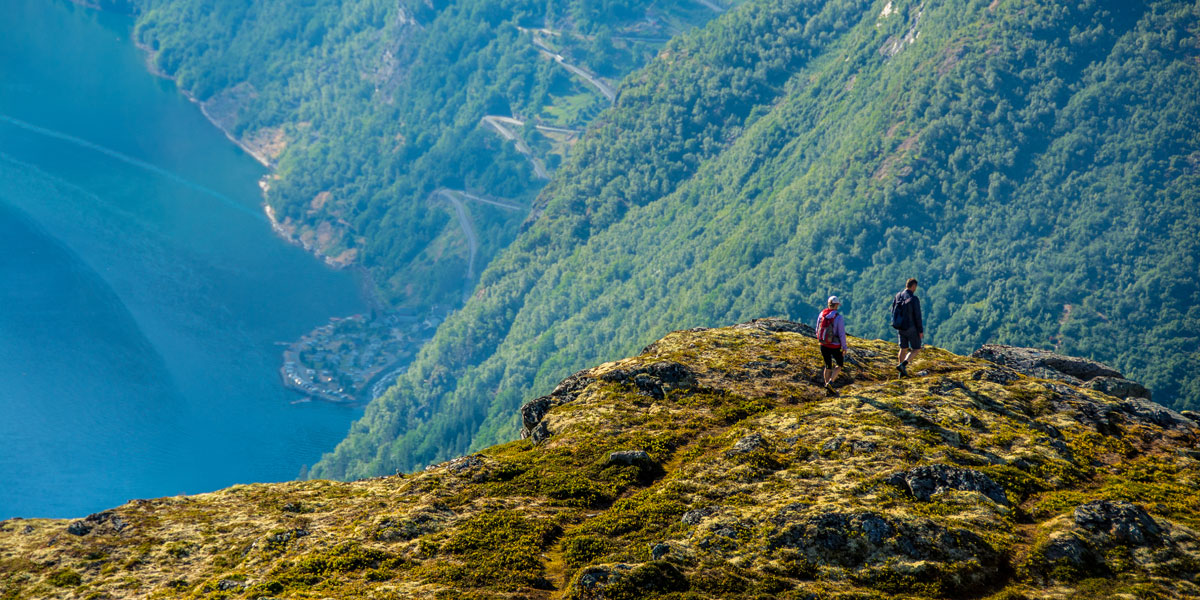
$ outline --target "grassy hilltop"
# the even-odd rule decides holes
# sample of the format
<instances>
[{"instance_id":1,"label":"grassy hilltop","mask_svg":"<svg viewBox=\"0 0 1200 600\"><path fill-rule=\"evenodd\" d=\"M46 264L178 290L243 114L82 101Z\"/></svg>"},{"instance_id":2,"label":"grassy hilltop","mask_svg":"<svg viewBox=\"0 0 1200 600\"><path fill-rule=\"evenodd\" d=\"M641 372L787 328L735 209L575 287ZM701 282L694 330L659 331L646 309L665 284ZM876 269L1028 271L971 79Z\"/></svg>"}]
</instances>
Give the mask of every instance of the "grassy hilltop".
<instances>
[{"instance_id":1,"label":"grassy hilltop","mask_svg":"<svg viewBox=\"0 0 1200 600\"><path fill-rule=\"evenodd\" d=\"M1116 397L1054 379L1030 378L1006 366L930 348L922 354L910 379L896 380L891 369L895 344L852 338L848 374L834 399L819 388L820 358L810 333L794 322L764 320L731 327L673 332L635 356L579 372L521 410L526 439L496 446L410 474L343 483L322 481L243 485L208 494L136 501L77 521L15 520L0 522L0 598L477 598L675 599L1094 598L1200 598L1200 429L1194 421L1146 401Z\"/></svg>"}]
</instances>

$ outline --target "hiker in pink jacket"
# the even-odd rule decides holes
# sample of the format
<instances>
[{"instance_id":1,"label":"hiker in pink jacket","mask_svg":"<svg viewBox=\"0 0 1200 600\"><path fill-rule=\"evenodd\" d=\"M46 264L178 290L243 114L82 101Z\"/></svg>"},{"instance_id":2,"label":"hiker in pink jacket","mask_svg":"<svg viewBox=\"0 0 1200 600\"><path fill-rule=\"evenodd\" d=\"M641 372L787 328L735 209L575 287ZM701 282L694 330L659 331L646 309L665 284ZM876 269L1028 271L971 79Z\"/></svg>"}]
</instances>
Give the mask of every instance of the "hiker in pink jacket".
<instances>
[{"instance_id":1,"label":"hiker in pink jacket","mask_svg":"<svg viewBox=\"0 0 1200 600\"><path fill-rule=\"evenodd\" d=\"M844 318L839 311L840 305L840 300L836 295L828 298L827 307L820 313L817 324L816 333L825 367L823 371L825 389L829 395L837 395L831 384L837 377L843 367L844 353L848 346L845 330Z\"/></svg>"}]
</instances>

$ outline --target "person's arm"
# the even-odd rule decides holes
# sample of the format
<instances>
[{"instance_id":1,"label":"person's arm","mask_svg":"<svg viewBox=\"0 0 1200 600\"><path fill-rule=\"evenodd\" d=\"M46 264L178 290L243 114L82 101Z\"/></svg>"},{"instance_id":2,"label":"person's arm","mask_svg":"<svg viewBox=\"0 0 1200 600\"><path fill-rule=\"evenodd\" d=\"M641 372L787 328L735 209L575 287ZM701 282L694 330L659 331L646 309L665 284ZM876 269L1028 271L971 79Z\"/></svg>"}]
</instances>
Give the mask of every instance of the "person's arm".
<instances>
[{"instance_id":1,"label":"person's arm","mask_svg":"<svg viewBox=\"0 0 1200 600\"><path fill-rule=\"evenodd\" d=\"M913 314L916 327L919 334L923 334L923 324L921 308L919 298L913 296Z\"/></svg>"},{"instance_id":2,"label":"person's arm","mask_svg":"<svg viewBox=\"0 0 1200 600\"><path fill-rule=\"evenodd\" d=\"M839 313L838 320L838 326L840 337L841 347L843 351L848 349L848 344L846 335L844 317Z\"/></svg>"}]
</instances>

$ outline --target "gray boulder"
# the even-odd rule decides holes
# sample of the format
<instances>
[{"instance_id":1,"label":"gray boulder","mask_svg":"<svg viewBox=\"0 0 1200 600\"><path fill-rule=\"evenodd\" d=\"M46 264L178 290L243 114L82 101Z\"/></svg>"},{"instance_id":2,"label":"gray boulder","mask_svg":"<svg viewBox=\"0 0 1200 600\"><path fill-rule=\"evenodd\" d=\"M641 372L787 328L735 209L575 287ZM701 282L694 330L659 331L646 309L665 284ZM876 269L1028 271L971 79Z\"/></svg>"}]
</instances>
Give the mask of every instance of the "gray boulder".
<instances>
[{"instance_id":1,"label":"gray boulder","mask_svg":"<svg viewBox=\"0 0 1200 600\"><path fill-rule=\"evenodd\" d=\"M815 336L815 329L806 324L778 318L757 318L744 323L734 325L733 328L738 329L756 329L771 332L784 332L797 333L809 336Z\"/></svg>"},{"instance_id":2,"label":"gray boulder","mask_svg":"<svg viewBox=\"0 0 1200 600\"><path fill-rule=\"evenodd\" d=\"M1060 380L1077 385L1099 377L1124 378L1120 372L1099 362L1085 358L1062 355L1046 350L991 344L986 344L971 354L972 357L979 358L1008 367L1030 376Z\"/></svg>"},{"instance_id":3,"label":"gray boulder","mask_svg":"<svg viewBox=\"0 0 1200 600\"><path fill-rule=\"evenodd\" d=\"M888 477L885 481L906 491L919 500L927 501L935 494L949 490L970 491L977 492L997 503L1003 505L1009 505L1004 489L985 474L975 470L946 465L927 465L899 472Z\"/></svg>"},{"instance_id":4,"label":"gray boulder","mask_svg":"<svg viewBox=\"0 0 1200 600\"><path fill-rule=\"evenodd\" d=\"M647 452L640 450L625 450L623 451L617 451L610 453L608 460L608 464L631 465L646 464L651 462L651 458Z\"/></svg>"},{"instance_id":5,"label":"gray boulder","mask_svg":"<svg viewBox=\"0 0 1200 600\"><path fill-rule=\"evenodd\" d=\"M1096 390L1111 396L1121 398L1136 397L1151 400L1151 392L1141 384L1124 378L1103 376L1091 379L1085 383L1084 387Z\"/></svg>"},{"instance_id":6,"label":"gray boulder","mask_svg":"<svg viewBox=\"0 0 1200 600\"><path fill-rule=\"evenodd\" d=\"M1100 500L1080 505L1074 511L1074 520L1077 525L1089 532L1108 535L1115 541L1125 545L1136 546L1155 545L1162 542L1162 529L1154 519L1142 508L1129 502Z\"/></svg>"},{"instance_id":7,"label":"gray boulder","mask_svg":"<svg viewBox=\"0 0 1200 600\"><path fill-rule=\"evenodd\" d=\"M604 600L612 598L637 598L672 592L686 591L689 586L686 578L672 565L663 561L656 561L636 565L620 564L590 566L581 570L573 582L573 597L583 600Z\"/></svg>"},{"instance_id":8,"label":"gray boulder","mask_svg":"<svg viewBox=\"0 0 1200 600\"><path fill-rule=\"evenodd\" d=\"M731 449L726 452L726 456L734 456L751 453L757 450L766 449L768 446L767 442L763 435L759 433L753 433L738 440Z\"/></svg>"},{"instance_id":9,"label":"gray boulder","mask_svg":"<svg viewBox=\"0 0 1200 600\"><path fill-rule=\"evenodd\" d=\"M1130 397L1121 402L1119 406L1120 410L1134 418L1152 423L1166 429L1193 429L1197 428L1197 423L1183 415L1154 402L1145 399Z\"/></svg>"}]
</instances>

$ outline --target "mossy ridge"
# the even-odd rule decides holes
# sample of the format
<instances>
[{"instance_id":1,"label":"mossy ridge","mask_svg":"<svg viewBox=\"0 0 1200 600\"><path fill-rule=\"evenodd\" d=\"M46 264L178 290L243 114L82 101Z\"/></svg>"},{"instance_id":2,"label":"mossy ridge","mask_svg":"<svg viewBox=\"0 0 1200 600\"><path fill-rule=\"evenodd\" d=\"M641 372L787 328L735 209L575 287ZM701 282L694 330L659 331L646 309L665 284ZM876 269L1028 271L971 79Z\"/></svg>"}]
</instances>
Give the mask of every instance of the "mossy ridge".
<instances>
[{"instance_id":1,"label":"mossy ridge","mask_svg":"<svg viewBox=\"0 0 1200 600\"><path fill-rule=\"evenodd\" d=\"M1119 411L1120 401L1097 392L1017 375L998 366L931 348L921 355L911 379L890 378L894 344L852 338L854 353L838 397L826 398L818 383L821 359L810 336L739 326L669 334L637 356L579 373L585 384L544 415L548 438L507 443L409 475L342 483L319 481L242 485L209 494L135 501L111 511L124 525L117 531L109 519L88 535L68 535L65 521L13 520L0 523L0 593L5 598L252 597L485 598L925 598L970 596L1003 598L1138 597L1196 597L1197 545L1189 532L1200 520L1195 430L1165 428ZM1071 517L1077 506L1098 499L1134 501L1172 532L1171 546L1163 551L1116 544L1100 554L1105 579L1085 568L1037 569L1053 536L1077 530ZM897 483L896 475L929 466L984 475L1004 491L998 496L970 489L944 489L924 499ZM647 461L610 462L616 451L644 451ZM650 374L675 373L673 382Z\"/></svg>"}]
</instances>

